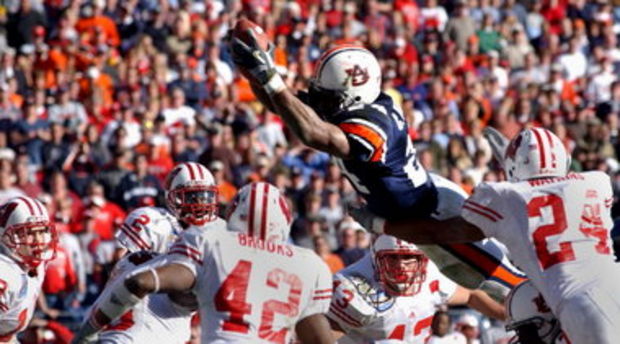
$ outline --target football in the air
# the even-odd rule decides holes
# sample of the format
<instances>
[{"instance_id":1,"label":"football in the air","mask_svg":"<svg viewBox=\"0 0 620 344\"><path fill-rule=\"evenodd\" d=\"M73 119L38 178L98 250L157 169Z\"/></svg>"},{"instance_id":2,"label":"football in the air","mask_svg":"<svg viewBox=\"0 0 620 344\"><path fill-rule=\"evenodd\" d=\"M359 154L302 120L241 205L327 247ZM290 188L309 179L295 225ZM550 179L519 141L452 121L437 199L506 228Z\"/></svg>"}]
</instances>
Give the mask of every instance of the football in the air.
<instances>
[{"instance_id":1,"label":"football in the air","mask_svg":"<svg viewBox=\"0 0 620 344\"><path fill-rule=\"evenodd\" d=\"M252 42L250 35L250 30L252 31L255 38L260 48L266 51L268 49L270 41L267 35L261 27L255 23L247 19L243 18L238 20L234 28L233 33L234 36L242 41L247 44L250 45Z\"/></svg>"}]
</instances>

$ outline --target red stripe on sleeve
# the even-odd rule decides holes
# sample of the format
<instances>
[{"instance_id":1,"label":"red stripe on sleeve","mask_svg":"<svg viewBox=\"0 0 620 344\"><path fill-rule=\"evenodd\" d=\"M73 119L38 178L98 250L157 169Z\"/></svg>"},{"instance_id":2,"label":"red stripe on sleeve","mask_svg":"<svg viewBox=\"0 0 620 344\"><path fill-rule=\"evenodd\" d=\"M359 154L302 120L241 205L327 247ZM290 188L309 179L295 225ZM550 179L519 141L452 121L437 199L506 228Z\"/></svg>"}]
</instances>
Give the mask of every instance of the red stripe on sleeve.
<instances>
[{"instance_id":1,"label":"red stripe on sleeve","mask_svg":"<svg viewBox=\"0 0 620 344\"><path fill-rule=\"evenodd\" d=\"M481 211L475 208L468 206L468 204L465 204L462 206L463 208L478 214L484 217L485 217L493 222L497 222L497 220L488 214Z\"/></svg>"}]
</instances>

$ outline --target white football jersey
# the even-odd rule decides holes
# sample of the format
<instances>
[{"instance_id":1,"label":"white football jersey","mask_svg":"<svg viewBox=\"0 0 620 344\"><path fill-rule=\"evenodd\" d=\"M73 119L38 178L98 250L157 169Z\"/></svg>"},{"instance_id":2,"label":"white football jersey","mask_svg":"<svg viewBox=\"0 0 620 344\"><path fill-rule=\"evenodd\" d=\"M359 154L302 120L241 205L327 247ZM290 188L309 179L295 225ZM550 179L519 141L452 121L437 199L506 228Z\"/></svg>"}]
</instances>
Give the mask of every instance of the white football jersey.
<instances>
[{"instance_id":1,"label":"white football jersey","mask_svg":"<svg viewBox=\"0 0 620 344\"><path fill-rule=\"evenodd\" d=\"M141 343L145 344L162 343L186 343L190 337L190 323L193 312L178 306L170 300L167 294L149 294L134 307L104 329L99 336L99 343ZM126 256L117 263L107 284L112 285L118 278L124 278L138 269L143 269L140 265L146 262L152 267L163 265L165 261L155 258L156 254L145 251L139 251ZM105 295L110 291L105 289L99 300ZM98 302L97 300L93 309L95 309Z\"/></svg>"},{"instance_id":2,"label":"white football jersey","mask_svg":"<svg viewBox=\"0 0 620 344\"><path fill-rule=\"evenodd\" d=\"M387 295L376 278L373 266L371 255L368 254L357 262L334 275L334 293L329 310L328 317L339 325L347 335L338 342L345 343L386 343L392 341L402 343L424 343L431 335L430 326L438 305L446 303L456 291L457 285L445 276L440 273L436 265L430 260L427 267L427 275L419 293L413 296L405 296L393 297Z\"/></svg>"},{"instance_id":3,"label":"white football jersey","mask_svg":"<svg viewBox=\"0 0 620 344\"><path fill-rule=\"evenodd\" d=\"M36 276L31 276L26 272L13 260L5 255L0 254L0 343L15 341L15 334L25 329L29 323L32 317L45 275L45 269L42 264L37 268L37 272Z\"/></svg>"},{"instance_id":4,"label":"white football jersey","mask_svg":"<svg viewBox=\"0 0 620 344\"><path fill-rule=\"evenodd\" d=\"M243 233L216 230L207 232L194 229L189 229L182 233L169 252L169 261L181 264L189 268L197 278L193 291L199 301L203 343L288 343L297 322L309 316L328 312L332 291L332 283L331 274L326 264L312 251L282 242L265 242Z\"/></svg>"},{"instance_id":5,"label":"white football jersey","mask_svg":"<svg viewBox=\"0 0 620 344\"><path fill-rule=\"evenodd\" d=\"M562 299L566 299L593 284L603 283L610 278L617 279L610 234L613 223L609 212L613 198L610 178L603 172L570 173L565 177L540 179L515 183L507 182L480 184L463 206L462 217L482 230L485 234L496 238L507 246L515 263L524 271L544 297L554 313Z\"/></svg>"}]
</instances>

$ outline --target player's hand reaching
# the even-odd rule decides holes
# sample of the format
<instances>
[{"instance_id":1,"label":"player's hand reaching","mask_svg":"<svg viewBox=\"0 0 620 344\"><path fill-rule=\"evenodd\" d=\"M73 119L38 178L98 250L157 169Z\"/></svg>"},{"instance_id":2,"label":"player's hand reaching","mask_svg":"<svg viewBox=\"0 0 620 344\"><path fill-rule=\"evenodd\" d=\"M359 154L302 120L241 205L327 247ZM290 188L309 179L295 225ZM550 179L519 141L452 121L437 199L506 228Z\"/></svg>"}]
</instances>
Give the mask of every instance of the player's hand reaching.
<instances>
[{"instance_id":1,"label":"player's hand reaching","mask_svg":"<svg viewBox=\"0 0 620 344\"><path fill-rule=\"evenodd\" d=\"M491 127L486 127L483 131L483 135L488 141L491 147L493 155L499 164L503 166L505 153L508 146L510 142L504 135L497 130Z\"/></svg>"},{"instance_id":2,"label":"player's hand reaching","mask_svg":"<svg viewBox=\"0 0 620 344\"><path fill-rule=\"evenodd\" d=\"M286 88L284 82L278 73L273 58L275 46L269 39L259 26L248 20L243 19L239 20L229 36L229 45L233 60L244 76L250 80L252 84L258 84L269 94L273 94Z\"/></svg>"},{"instance_id":3,"label":"player's hand reaching","mask_svg":"<svg viewBox=\"0 0 620 344\"><path fill-rule=\"evenodd\" d=\"M273 43L269 43L269 47L267 51L263 50L258 44L253 31L248 29L247 35L251 38L251 42L247 44L237 37L231 37L231 52L234 63L252 77L254 81L262 85L266 84L277 73L272 55L273 53L274 47Z\"/></svg>"}]
</instances>

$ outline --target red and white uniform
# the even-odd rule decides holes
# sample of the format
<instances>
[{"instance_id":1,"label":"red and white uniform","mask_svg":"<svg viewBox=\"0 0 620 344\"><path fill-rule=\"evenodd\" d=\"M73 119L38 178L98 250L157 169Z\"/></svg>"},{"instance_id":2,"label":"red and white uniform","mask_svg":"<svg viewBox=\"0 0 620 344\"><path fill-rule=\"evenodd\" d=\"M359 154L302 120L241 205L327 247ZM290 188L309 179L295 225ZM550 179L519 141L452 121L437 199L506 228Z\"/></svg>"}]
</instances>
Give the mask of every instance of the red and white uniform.
<instances>
[{"instance_id":1,"label":"red and white uniform","mask_svg":"<svg viewBox=\"0 0 620 344\"><path fill-rule=\"evenodd\" d=\"M197 277L193 292L197 296L201 314L202 343L288 343L296 323L309 316L328 312L332 291L331 274L327 266L314 252L279 241L263 241L247 234L226 231L223 226L222 230L202 231L191 228L182 233L170 249L168 260L186 266Z\"/></svg>"},{"instance_id":2,"label":"red and white uniform","mask_svg":"<svg viewBox=\"0 0 620 344\"><path fill-rule=\"evenodd\" d=\"M21 268L21 266L12 259L0 253L0 342L3 343L7 342L11 343L16 341L15 335L25 329L29 323L32 317L45 275L45 269L42 263L37 269L37 275L31 276Z\"/></svg>"},{"instance_id":3,"label":"red and white uniform","mask_svg":"<svg viewBox=\"0 0 620 344\"><path fill-rule=\"evenodd\" d=\"M392 297L387 295L376 278L370 253L359 261L334 275L334 293L329 310L328 317L339 325L347 335L341 339L338 343L418 343L423 344L431 335L430 326L437 306L446 303L456 291L457 285L449 279L440 273L436 265L430 260L427 267L427 275L419 293L413 296L404 296Z\"/></svg>"},{"instance_id":4,"label":"red and white uniform","mask_svg":"<svg viewBox=\"0 0 620 344\"><path fill-rule=\"evenodd\" d=\"M190 337L190 323L193 312L178 306L170 300L167 294L149 294L132 309L104 329L99 336L99 343L109 344L114 343L141 343L145 344L164 343L186 343ZM108 285L112 285L118 278L123 278L139 269L143 268L138 266L155 257L155 253L142 251L127 255L117 263L111 275ZM163 260L158 264L157 259L150 262L149 266L157 266L163 264ZM106 288L98 300L110 291Z\"/></svg>"},{"instance_id":5,"label":"red and white uniform","mask_svg":"<svg viewBox=\"0 0 620 344\"><path fill-rule=\"evenodd\" d=\"M558 318L573 343L617 343L620 338L620 266L615 263L610 240L610 232L613 225L610 213L612 194L610 178L602 172L570 173L566 177L544 178L515 183L496 183L480 184L463 206L462 217L483 230L485 234L496 238L507 246L515 263L524 270L535 286L540 291L553 312Z\"/></svg>"}]
</instances>

